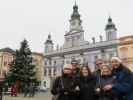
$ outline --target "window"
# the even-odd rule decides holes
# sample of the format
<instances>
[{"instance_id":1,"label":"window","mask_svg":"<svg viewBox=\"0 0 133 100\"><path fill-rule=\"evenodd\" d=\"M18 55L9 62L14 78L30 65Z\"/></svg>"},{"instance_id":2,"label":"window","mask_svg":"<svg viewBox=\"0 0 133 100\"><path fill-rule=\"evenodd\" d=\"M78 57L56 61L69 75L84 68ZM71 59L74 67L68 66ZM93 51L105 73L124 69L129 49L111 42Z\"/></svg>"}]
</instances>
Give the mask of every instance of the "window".
<instances>
[{"instance_id":1,"label":"window","mask_svg":"<svg viewBox=\"0 0 133 100\"><path fill-rule=\"evenodd\" d=\"M44 69L44 76L47 76L47 71L48 70Z\"/></svg>"},{"instance_id":2,"label":"window","mask_svg":"<svg viewBox=\"0 0 133 100\"><path fill-rule=\"evenodd\" d=\"M48 51L48 47L46 45L45 49L45 53L49 52Z\"/></svg>"},{"instance_id":3,"label":"window","mask_svg":"<svg viewBox=\"0 0 133 100\"><path fill-rule=\"evenodd\" d=\"M5 67L7 65L7 61L5 61L4 64Z\"/></svg>"},{"instance_id":4,"label":"window","mask_svg":"<svg viewBox=\"0 0 133 100\"><path fill-rule=\"evenodd\" d=\"M71 22L72 26L75 26L77 24L75 23L77 22L73 21Z\"/></svg>"},{"instance_id":5,"label":"window","mask_svg":"<svg viewBox=\"0 0 133 100\"><path fill-rule=\"evenodd\" d=\"M70 58L73 60L75 60L75 57L73 56Z\"/></svg>"},{"instance_id":6,"label":"window","mask_svg":"<svg viewBox=\"0 0 133 100\"><path fill-rule=\"evenodd\" d=\"M51 76L51 69L49 69L49 76Z\"/></svg>"},{"instance_id":7,"label":"window","mask_svg":"<svg viewBox=\"0 0 133 100\"><path fill-rule=\"evenodd\" d=\"M98 57L96 54L94 57L95 61Z\"/></svg>"},{"instance_id":8,"label":"window","mask_svg":"<svg viewBox=\"0 0 133 100\"><path fill-rule=\"evenodd\" d=\"M46 64L44 65L47 65L47 61L43 62Z\"/></svg>"},{"instance_id":9,"label":"window","mask_svg":"<svg viewBox=\"0 0 133 100\"><path fill-rule=\"evenodd\" d=\"M56 65L56 61L54 61L54 65Z\"/></svg>"},{"instance_id":10,"label":"window","mask_svg":"<svg viewBox=\"0 0 133 100\"><path fill-rule=\"evenodd\" d=\"M53 74L55 77L56 73L56 68L54 68L54 72Z\"/></svg>"},{"instance_id":11,"label":"window","mask_svg":"<svg viewBox=\"0 0 133 100\"><path fill-rule=\"evenodd\" d=\"M111 53L109 55L109 59L111 59L114 55L115 54Z\"/></svg>"},{"instance_id":12,"label":"window","mask_svg":"<svg viewBox=\"0 0 133 100\"><path fill-rule=\"evenodd\" d=\"M128 48L124 47L120 48L120 57L123 59L127 58L127 56Z\"/></svg>"},{"instance_id":13,"label":"window","mask_svg":"<svg viewBox=\"0 0 133 100\"><path fill-rule=\"evenodd\" d=\"M46 81L44 81L44 87L46 87Z\"/></svg>"},{"instance_id":14,"label":"window","mask_svg":"<svg viewBox=\"0 0 133 100\"><path fill-rule=\"evenodd\" d=\"M81 59L78 59L78 63L80 64L81 63Z\"/></svg>"},{"instance_id":15,"label":"window","mask_svg":"<svg viewBox=\"0 0 133 100\"><path fill-rule=\"evenodd\" d=\"M33 65L37 65L37 59L33 59L32 62Z\"/></svg>"}]
</instances>

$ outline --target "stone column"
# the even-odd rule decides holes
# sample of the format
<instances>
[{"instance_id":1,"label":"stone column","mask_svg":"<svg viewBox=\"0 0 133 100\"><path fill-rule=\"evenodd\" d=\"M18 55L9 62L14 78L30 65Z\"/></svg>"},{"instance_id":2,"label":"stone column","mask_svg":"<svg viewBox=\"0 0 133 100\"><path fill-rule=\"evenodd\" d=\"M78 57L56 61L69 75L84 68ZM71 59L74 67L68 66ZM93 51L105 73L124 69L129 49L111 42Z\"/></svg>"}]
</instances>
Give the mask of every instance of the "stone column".
<instances>
[{"instance_id":1,"label":"stone column","mask_svg":"<svg viewBox=\"0 0 133 100\"><path fill-rule=\"evenodd\" d=\"M47 67L46 71L46 75L49 76L49 69Z\"/></svg>"},{"instance_id":2,"label":"stone column","mask_svg":"<svg viewBox=\"0 0 133 100\"><path fill-rule=\"evenodd\" d=\"M53 78L54 74L54 68L51 68L51 75Z\"/></svg>"}]
</instances>

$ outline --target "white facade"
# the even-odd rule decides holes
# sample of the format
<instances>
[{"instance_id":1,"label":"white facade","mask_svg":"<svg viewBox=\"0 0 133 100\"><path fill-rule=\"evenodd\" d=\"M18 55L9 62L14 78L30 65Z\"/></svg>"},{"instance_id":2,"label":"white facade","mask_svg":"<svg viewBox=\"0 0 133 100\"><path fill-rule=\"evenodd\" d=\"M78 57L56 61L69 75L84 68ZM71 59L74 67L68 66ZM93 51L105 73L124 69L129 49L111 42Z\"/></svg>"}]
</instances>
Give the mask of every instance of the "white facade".
<instances>
[{"instance_id":1,"label":"white facade","mask_svg":"<svg viewBox=\"0 0 133 100\"><path fill-rule=\"evenodd\" d=\"M50 80L51 78L56 76L61 75L62 71L62 68L65 63L71 63L72 59L74 59L78 60L81 65L84 64L88 64L88 65L91 69L93 71L95 67L94 63L97 58L101 58L107 60L109 60L112 56L116 56L117 54L117 45L118 41L116 39L115 35L113 38L112 35L113 33L111 33L111 37L110 37L104 41L100 35L100 40L99 42L95 41L95 38L93 38L93 43L89 43L89 42L84 40L84 31L82 27L82 22L80 18L80 14L78 12L78 6L76 5L74 5L73 10L73 14L71 15L70 24L70 28L69 32L67 32L64 36L65 40L64 44L61 49L58 49L59 47L55 50L53 50L49 52L45 52L44 67L45 65L44 69L45 77L48 89L50 86ZM110 25L108 28L106 25L106 35L108 35L107 37L109 36L107 32L109 29L110 31ZM47 44L45 44L45 49L47 49ZM111 29L113 29L112 26ZM116 30L115 33L116 34Z\"/></svg>"}]
</instances>

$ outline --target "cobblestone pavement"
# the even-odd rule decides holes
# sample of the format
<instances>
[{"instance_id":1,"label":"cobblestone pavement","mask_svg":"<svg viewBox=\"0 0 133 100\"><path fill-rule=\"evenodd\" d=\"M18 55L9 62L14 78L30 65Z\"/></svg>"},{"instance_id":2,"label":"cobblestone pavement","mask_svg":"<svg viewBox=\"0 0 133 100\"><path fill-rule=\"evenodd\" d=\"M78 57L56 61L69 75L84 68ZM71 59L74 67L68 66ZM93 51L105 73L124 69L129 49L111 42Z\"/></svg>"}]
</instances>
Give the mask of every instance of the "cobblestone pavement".
<instances>
[{"instance_id":1,"label":"cobblestone pavement","mask_svg":"<svg viewBox=\"0 0 133 100\"><path fill-rule=\"evenodd\" d=\"M51 100L51 96L49 92L38 92L40 93L36 93L35 97L23 97L23 95L19 95L18 97L4 96L3 100Z\"/></svg>"}]
</instances>

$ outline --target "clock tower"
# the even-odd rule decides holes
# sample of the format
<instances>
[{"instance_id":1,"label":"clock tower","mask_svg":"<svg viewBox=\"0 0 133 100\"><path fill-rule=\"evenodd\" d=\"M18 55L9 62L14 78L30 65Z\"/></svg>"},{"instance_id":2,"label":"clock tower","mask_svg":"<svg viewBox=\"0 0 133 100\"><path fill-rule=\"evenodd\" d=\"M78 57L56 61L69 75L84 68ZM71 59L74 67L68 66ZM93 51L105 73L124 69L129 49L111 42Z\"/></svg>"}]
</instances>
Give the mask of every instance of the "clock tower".
<instances>
[{"instance_id":1,"label":"clock tower","mask_svg":"<svg viewBox=\"0 0 133 100\"><path fill-rule=\"evenodd\" d=\"M82 20L80 19L80 15L78 11L78 7L76 3L75 4L73 7L73 12L71 16L71 18L69 22L70 22L70 26L69 33L68 31L65 35L65 39L64 48L70 48L80 46L81 42L85 41L84 40L84 32L82 26Z\"/></svg>"},{"instance_id":2,"label":"clock tower","mask_svg":"<svg viewBox=\"0 0 133 100\"><path fill-rule=\"evenodd\" d=\"M78 11L78 7L75 2L75 5L73 7L73 12L71 16L70 23L70 29L71 33L73 31L82 31L82 26L81 25L82 21L81 21L79 12Z\"/></svg>"},{"instance_id":3,"label":"clock tower","mask_svg":"<svg viewBox=\"0 0 133 100\"><path fill-rule=\"evenodd\" d=\"M106 34L106 40L109 41L117 39L117 29L114 23L113 22L111 17L109 15L108 22L105 28Z\"/></svg>"}]
</instances>

